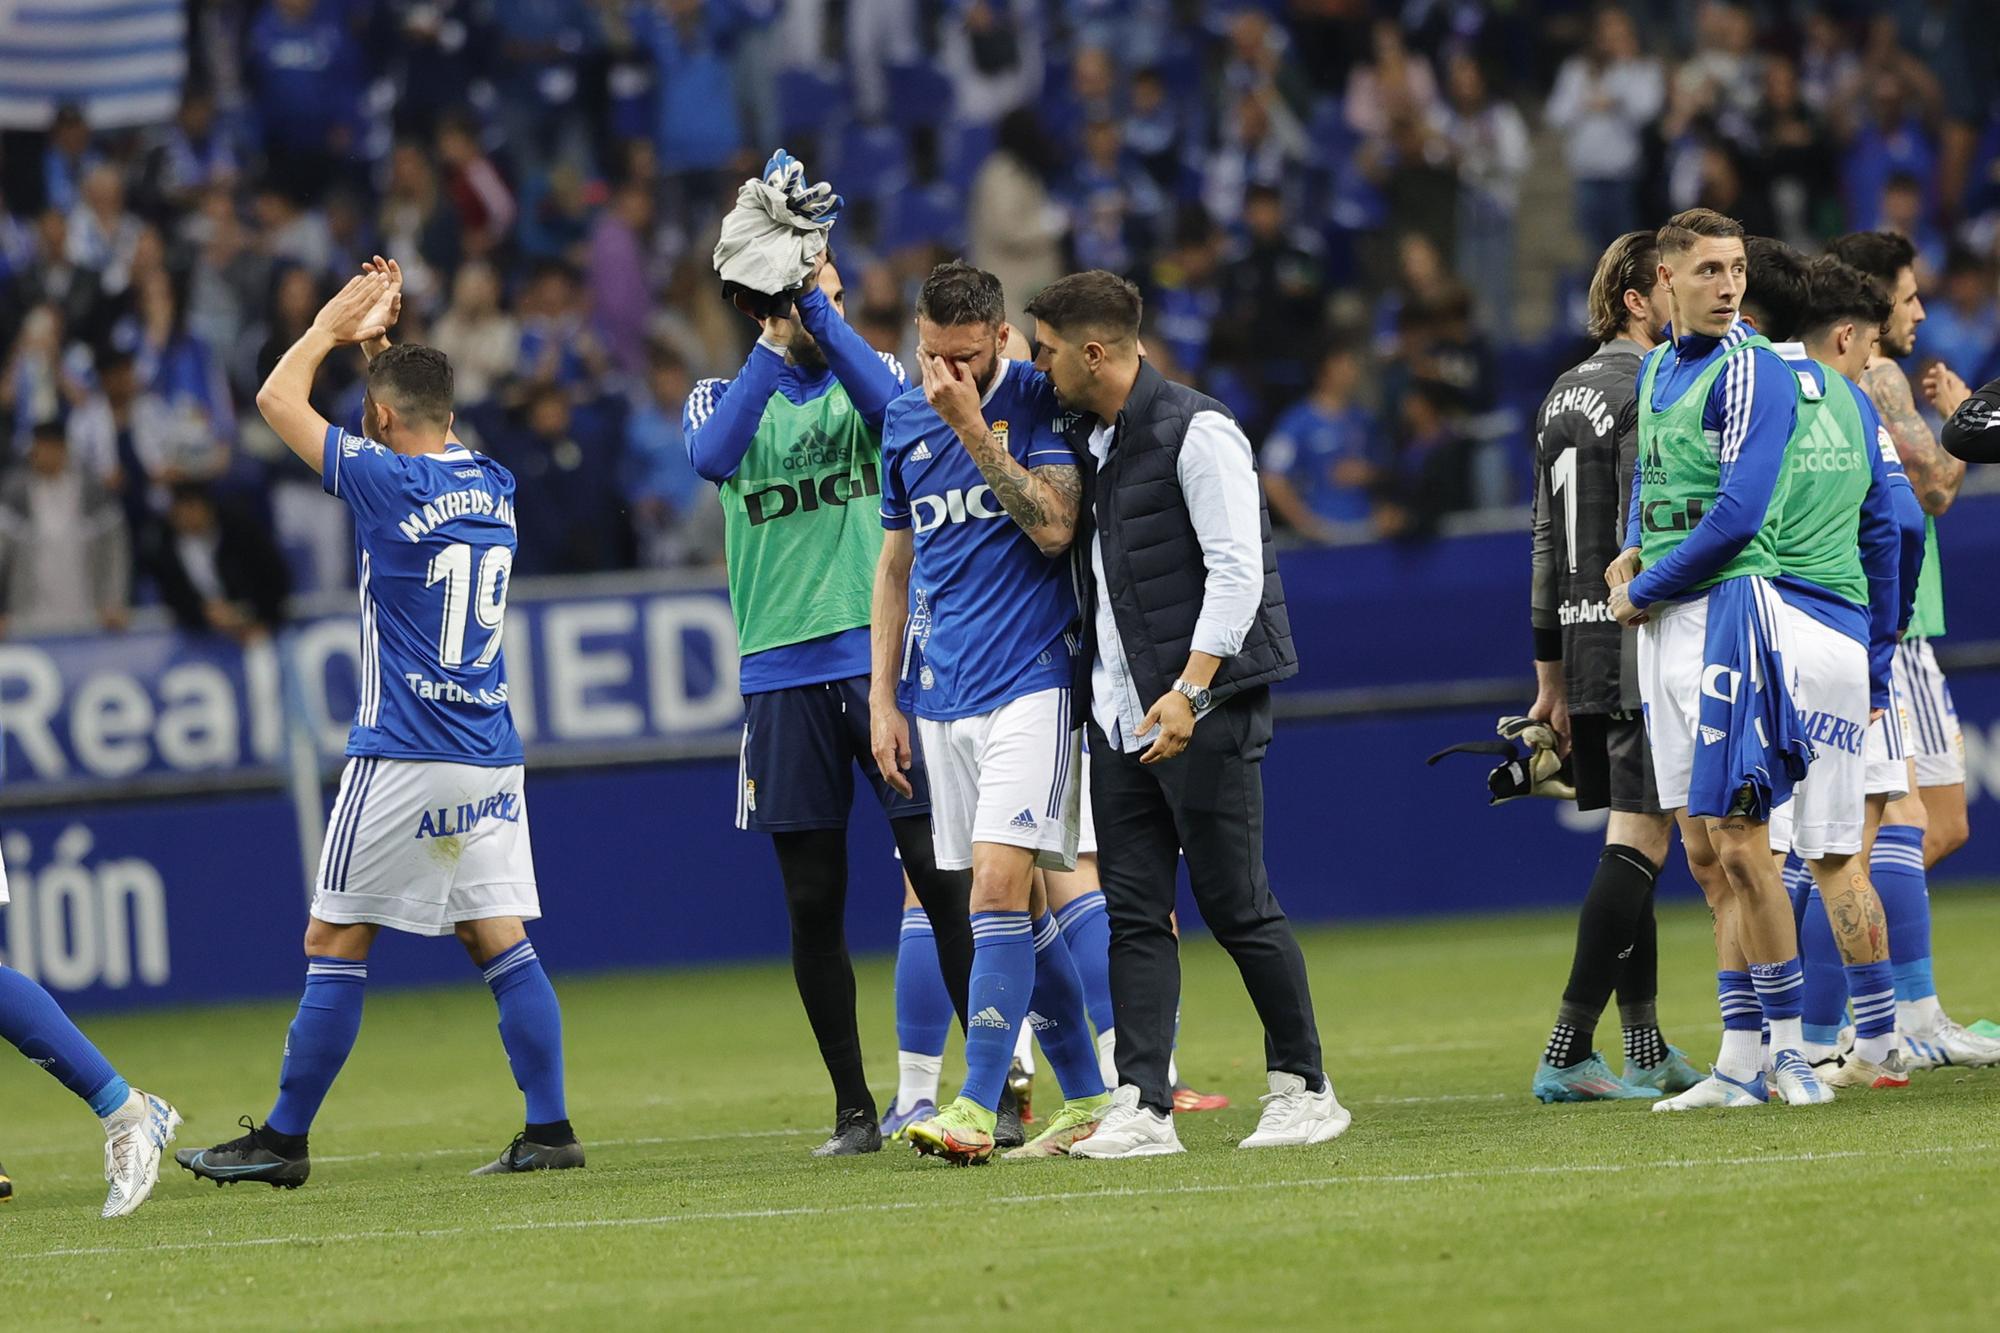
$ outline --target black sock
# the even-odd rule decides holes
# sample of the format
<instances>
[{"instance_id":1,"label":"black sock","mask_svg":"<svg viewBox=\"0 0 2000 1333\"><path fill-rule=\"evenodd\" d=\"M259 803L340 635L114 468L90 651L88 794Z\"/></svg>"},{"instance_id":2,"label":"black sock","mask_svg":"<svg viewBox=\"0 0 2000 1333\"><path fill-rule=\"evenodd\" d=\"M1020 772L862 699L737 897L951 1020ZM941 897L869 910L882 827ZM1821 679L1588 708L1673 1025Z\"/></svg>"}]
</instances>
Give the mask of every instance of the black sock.
<instances>
[{"instance_id":1,"label":"black sock","mask_svg":"<svg viewBox=\"0 0 2000 1333\"><path fill-rule=\"evenodd\" d=\"M1603 850L1579 916L1575 951L1556 1032L1551 1035L1547 1059L1561 1068L1587 1058L1597 1018L1627 973L1628 963L1637 950L1642 921L1651 919L1648 908L1658 871L1640 851L1615 843ZM1562 1041L1564 1025L1577 1029ZM1649 936L1647 952L1653 954Z\"/></svg>"},{"instance_id":2,"label":"black sock","mask_svg":"<svg viewBox=\"0 0 2000 1333\"><path fill-rule=\"evenodd\" d=\"M967 999L973 947L969 915L970 871L944 871L936 865L933 838L927 817L909 817L891 821L891 828L906 871L932 929L941 974L963 1031L967 1020Z\"/></svg>"},{"instance_id":3,"label":"black sock","mask_svg":"<svg viewBox=\"0 0 2000 1333\"><path fill-rule=\"evenodd\" d=\"M566 1146L578 1141L567 1118L559 1121L543 1123L529 1123L525 1125L525 1137L530 1142L552 1147Z\"/></svg>"},{"instance_id":4,"label":"black sock","mask_svg":"<svg viewBox=\"0 0 2000 1333\"><path fill-rule=\"evenodd\" d=\"M865 1079L855 1008L855 981L844 932L847 865L845 828L773 834L790 920L792 961L796 984L835 1091L837 1111L860 1110L875 1118L876 1106Z\"/></svg>"},{"instance_id":5,"label":"black sock","mask_svg":"<svg viewBox=\"0 0 2000 1333\"><path fill-rule=\"evenodd\" d=\"M258 1131L258 1139L262 1146L282 1157L296 1159L308 1155L308 1135L293 1135L283 1134L266 1125Z\"/></svg>"},{"instance_id":6,"label":"black sock","mask_svg":"<svg viewBox=\"0 0 2000 1333\"><path fill-rule=\"evenodd\" d=\"M1640 1068L1651 1068L1666 1059L1668 1053L1666 1041L1657 1024L1655 1006L1652 1001L1625 1002L1621 997L1620 1011L1625 1059Z\"/></svg>"}]
</instances>

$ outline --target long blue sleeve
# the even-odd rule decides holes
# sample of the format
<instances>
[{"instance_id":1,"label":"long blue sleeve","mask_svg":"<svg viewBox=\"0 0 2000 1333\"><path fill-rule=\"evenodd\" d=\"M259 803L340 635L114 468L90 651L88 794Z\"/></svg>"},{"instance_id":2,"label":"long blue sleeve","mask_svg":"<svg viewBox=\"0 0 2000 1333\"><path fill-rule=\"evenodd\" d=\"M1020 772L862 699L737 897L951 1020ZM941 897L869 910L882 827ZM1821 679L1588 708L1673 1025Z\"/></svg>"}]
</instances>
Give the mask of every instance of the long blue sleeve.
<instances>
[{"instance_id":1,"label":"long blue sleeve","mask_svg":"<svg viewBox=\"0 0 2000 1333\"><path fill-rule=\"evenodd\" d=\"M683 410L683 431L691 462L700 476L719 485L733 476L750 446L764 411L786 364L783 355L760 342L753 349L741 372L732 380L706 379L695 385Z\"/></svg>"},{"instance_id":2,"label":"long blue sleeve","mask_svg":"<svg viewBox=\"0 0 2000 1333\"><path fill-rule=\"evenodd\" d=\"M1859 550L1869 589L1869 666L1871 707L1885 708L1889 705L1891 662L1902 624L1909 612L1900 571L1904 546L1895 494L1899 488L1918 514L1918 557L1921 561L1921 511L1890 446L1888 459L1875 441L1880 422L1869 408L1862 413L1871 462L1871 484L1862 501L1859 517ZM1914 593L1914 576L1909 581L1910 595Z\"/></svg>"},{"instance_id":3,"label":"long blue sleeve","mask_svg":"<svg viewBox=\"0 0 2000 1333\"><path fill-rule=\"evenodd\" d=\"M866 342L841 316L823 290L816 287L802 295L796 303L800 321L818 343L830 368L864 422L879 433L887 405L902 394L907 386L901 368Z\"/></svg>"},{"instance_id":4,"label":"long blue sleeve","mask_svg":"<svg viewBox=\"0 0 2000 1333\"><path fill-rule=\"evenodd\" d=\"M1637 608L1678 596L1715 576L1745 548L1763 524L1783 470L1787 444L1796 425L1798 389L1795 374L1768 348L1759 347L1740 354L1752 358L1751 374L1740 377L1725 373L1715 379L1704 414L1704 425L1717 430L1721 463L1717 499L1679 546L1655 567L1643 571L1629 586L1629 596Z\"/></svg>"}]
</instances>

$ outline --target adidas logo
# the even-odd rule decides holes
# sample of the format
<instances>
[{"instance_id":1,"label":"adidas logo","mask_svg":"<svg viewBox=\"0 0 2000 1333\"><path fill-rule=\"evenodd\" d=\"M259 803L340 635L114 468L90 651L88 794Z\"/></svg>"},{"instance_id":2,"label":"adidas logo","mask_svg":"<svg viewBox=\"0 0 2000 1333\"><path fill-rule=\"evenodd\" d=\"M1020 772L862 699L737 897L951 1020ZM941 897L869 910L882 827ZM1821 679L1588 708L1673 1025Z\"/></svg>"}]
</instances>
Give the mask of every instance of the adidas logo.
<instances>
[{"instance_id":1,"label":"adidas logo","mask_svg":"<svg viewBox=\"0 0 2000 1333\"><path fill-rule=\"evenodd\" d=\"M1010 1025L994 1006L987 1006L969 1019L968 1027L985 1027L1005 1029Z\"/></svg>"},{"instance_id":2,"label":"adidas logo","mask_svg":"<svg viewBox=\"0 0 2000 1333\"><path fill-rule=\"evenodd\" d=\"M1724 739L1726 734L1723 730L1712 726L1702 725L1699 730L1703 743L1711 745Z\"/></svg>"},{"instance_id":3,"label":"adidas logo","mask_svg":"<svg viewBox=\"0 0 2000 1333\"><path fill-rule=\"evenodd\" d=\"M1024 809L1009 822L1009 828L1028 831L1034 831L1039 827L1030 810Z\"/></svg>"},{"instance_id":4,"label":"adidas logo","mask_svg":"<svg viewBox=\"0 0 2000 1333\"><path fill-rule=\"evenodd\" d=\"M932 454L928 447L927 441L920 440L918 444L912 451L910 456L912 461L926 461L932 459Z\"/></svg>"},{"instance_id":5,"label":"adidas logo","mask_svg":"<svg viewBox=\"0 0 2000 1333\"><path fill-rule=\"evenodd\" d=\"M1044 1032L1052 1029L1057 1026L1056 1022L1030 1010L1027 1016L1027 1021L1035 1032Z\"/></svg>"}]
</instances>

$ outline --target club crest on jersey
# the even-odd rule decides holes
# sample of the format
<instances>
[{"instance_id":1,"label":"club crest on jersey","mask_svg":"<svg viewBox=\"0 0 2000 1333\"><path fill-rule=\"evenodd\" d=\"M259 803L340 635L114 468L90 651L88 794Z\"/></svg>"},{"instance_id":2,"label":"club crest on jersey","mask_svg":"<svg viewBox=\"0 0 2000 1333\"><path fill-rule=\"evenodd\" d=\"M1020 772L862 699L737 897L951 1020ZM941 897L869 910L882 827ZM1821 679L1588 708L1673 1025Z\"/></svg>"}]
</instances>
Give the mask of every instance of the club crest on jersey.
<instances>
[{"instance_id":1,"label":"club crest on jersey","mask_svg":"<svg viewBox=\"0 0 2000 1333\"><path fill-rule=\"evenodd\" d=\"M996 442L1003 450L1008 447L1009 435L1009 422L1005 420L992 422L989 428Z\"/></svg>"},{"instance_id":2,"label":"club crest on jersey","mask_svg":"<svg viewBox=\"0 0 2000 1333\"><path fill-rule=\"evenodd\" d=\"M920 669L919 682L922 689L929 690L935 686L935 676L931 667L927 664Z\"/></svg>"}]
</instances>

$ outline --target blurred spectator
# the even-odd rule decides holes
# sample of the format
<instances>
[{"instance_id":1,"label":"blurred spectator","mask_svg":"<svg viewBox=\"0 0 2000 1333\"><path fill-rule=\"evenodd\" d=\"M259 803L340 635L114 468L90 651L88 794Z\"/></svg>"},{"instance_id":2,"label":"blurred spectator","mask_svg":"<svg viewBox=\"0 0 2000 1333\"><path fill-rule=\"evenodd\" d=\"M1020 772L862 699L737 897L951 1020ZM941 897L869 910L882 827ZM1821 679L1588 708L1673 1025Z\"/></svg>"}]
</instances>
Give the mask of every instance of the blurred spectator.
<instances>
[{"instance_id":1,"label":"blurred spectator","mask_svg":"<svg viewBox=\"0 0 2000 1333\"><path fill-rule=\"evenodd\" d=\"M1131 273L1155 252L1167 202L1148 174L1126 156L1118 123L1108 119L1090 120L1083 134L1083 157L1071 173L1069 201L1076 232L1073 257L1078 268L1102 268L1121 273Z\"/></svg>"},{"instance_id":2,"label":"blurred spectator","mask_svg":"<svg viewBox=\"0 0 2000 1333\"><path fill-rule=\"evenodd\" d=\"M643 184L621 185L594 224L589 237L588 268L593 328L617 371L636 383L647 371L646 341L649 300L648 259L654 216L653 196Z\"/></svg>"},{"instance_id":3,"label":"blurred spectator","mask_svg":"<svg viewBox=\"0 0 2000 1333\"><path fill-rule=\"evenodd\" d=\"M1066 213L1051 197L1049 185L1056 167L1047 141L1032 110L1024 108L1009 112L999 125L997 150L984 161L974 179L969 198L969 261L1000 278L1011 320L1019 324L1018 312L1037 292L1064 272L1063 241L1069 227Z\"/></svg>"},{"instance_id":4,"label":"blurred spectator","mask_svg":"<svg viewBox=\"0 0 2000 1333\"><path fill-rule=\"evenodd\" d=\"M185 472L211 476L219 474L236 435L233 407L222 361L204 340L187 327L182 299L184 291L176 289L176 281L164 269L149 271L139 283L131 348L140 382L164 402L175 421L177 465Z\"/></svg>"},{"instance_id":5,"label":"blurred spectator","mask_svg":"<svg viewBox=\"0 0 2000 1333\"><path fill-rule=\"evenodd\" d=\"M645 390L627 421L621 486L631 517L640 565L653 569L718 564L722 556L722 513L714 488L695 473L682 433L682 407L694 382L682 360L668 349L656 347L651 352Z\"/></svg>"},{"instance_id":6,"label":"blurred spectator","mask_svg":"<svg viewBox=\"0 0 2000 1333\"><path fill-rule=\"evenodd\" d=\"M302 193L318 191L336 175L338 163L354 143L361 129L361 97L367 85L360 48L343 22L345 7L308 0L271 0L250 26L246 44L247 78L254 95L257 124L269 173L282 185Z\"/></svg>"},{"instance_id":7,"label":"blurred spectator","mask_svg":"<svg viewBox=\"0 0 2000 1333\"><path fill-rule=\"evenodd\" d=\"M431 342L448 356L453 372L456 401L469 406L484 403L495 397L502 382L513 373L520 359L520 331L517 322L500 307L501 287L497 272L486 262L474 261L462 265L455 276L450 305L431 329Z\"/></svg>"},{"instance_id":8,"label":"blurred spectator","mask_svg":"<svg viewBox=\"0 0 2000 1333\"><path fill-rule=\"evenodd\" d=\"M1283 194L1288 189L1296 196L1301 166L1307 149L1303 131L1274 92L1266 90L1246 95L1237 104L1222 141L1207 161L1201 197L1211 216L1225 227L1234 227L1243 218L1247 192L1254 187L1281 192L1281 202L1289 202L1295 208L1302 202L1299 198L1282 199Z\"/></svg>"},{"instance_id":9,"label":"blurred spectator","mask_svg":"<svg viewBox=\"0 0 2000 1333\"><path fill-rule=\"evenodd\" d=\"M572 268L559 262L547 262L538 267L518 300L520 328L518 375L531 387L554 386L578 398L592 396L594 384L607 368L607 358L589 329L584 295Z\"/></svg>"},{"instance_id":10,"label":"blurred spectator","mask_svg":"<svg viewBox=\"0 0 2000 1333\"><path fill-rule=\"evenodd\" d=\"M1664 101L1664 78L1657 62L1642 55L1632 20L1621 10L1608 5L1598 10L1588 50L1564 62L1546 106L1546 122L1563 136L1566 163L1571 174L1577 227L1587 250L1595 252L1635 225L1638 177L1644 165L1642 139L1647 126L1659 115Z\"/></svg>"},{"instance_id":11,"label":"blurred spectator","mask_svg":"<svg viewBox=\"0 0 2000 1333\"><path fill-rule=\"evenodd\" d=\"M1165 79L1158 69L1149 67L1136 72L1131 82L1129 107L1122 123L1127 147L1161 189L1175 194L1180 189L1186 125L1183 110L1169 97Z\"/></svg>"},{"instance_id":12,"label":"blurred spectator","mask_svg":"<svg viewBox=\"0 0 2000 1333\"><path fill-rule=\"evenodd\" d=\"M1322 355L1309 396L1293 405L1277 419L1259 454L1259 471L1272 512L1302 538L1319 543L1366 532L1371 513L1371 490L1376 476L1372 454L1378 435L1375 419L1357 401L1362 372L1361 357L1352 345L1337 342Z\"/></svg>"},{"instance_id":13,"label":"blurred spectator","mask_svg":"<svg viewBox=\"0 0 2000 1333\"><path fill-rule=\"evenodd\" d=\"M1865 110L1854 129L1843 156L1841 169L1850 230L1874 229L1881 223L1880 202L1891 178L1901 173L1922 180L1934 179L1937 158L1936 145L1904 73L1897 67L1879 66L1868 73Z\"/></svg>"},{"instance_id":14,"label":"blurred spectator","mask_svg":"<svg viewBox=\"0 0 2000 1333\"><path fill-rule=\"evenodd\" d=\"M243 643L264 637L281 623L291 581L277 544L259 523L219 503L206 485L183 481L173 486L164 524L154 529L150 564L163 601L182 630L197 633L218 633Z\"/></svg>"},{"instance_id":15,"label":"blurred spectator","mask_svg":"<svg viewBox=\"0 0 2000 1333\"><path fill-rule=\"evenodd\" d=\"M71 466L104 485L120 502L125 525L136 547L147 530L164 493L156 494L155 483L164 475L173 454L172 419L164 401L143 387L130 354L110 352L97 367L97 387L81 398L67 419L66 436Z\"/></svg>"},{"instance_id":16,"label":"blurred spectator","mask_svg":"<svg viewBox=\"0 0 2000 1333\"><path fill-rule=\"evenodd\" d=\"M11 294L5 327L16 336L30 309L45 305L54 310L65 334L80 341L95 341L103 332L98 314L104 307L101 278L95 271L76 264L69 258L66 215L51 209L39 214L32 231L32 251L10 280Z\"/></svg>"},{"instance_id":17,"label":"blurred spectator","mask_svg":"<svg viewBox=\"0 0 2000 1333\"><path fill-rule=\"evenodd\" d=\"M1373 57L1370 63L1356 67L1349 77L1343 115L1349 128L1359 140L1388 138L1393 120L1404 117L1435 124L1445 112L1429 60L1407 49L1399 22L1383 17L1371 26Z\"/></svg>"},{"instance_id":18,"label":"blurred spectator","mask_svg":"<svg viewBox=\"0 0 2000 1333\"><path fill-rule=\"evenodd\" d=\"M1401 398L1400 424L1391 461L1377 479L1376 527L1381 536L1399 539L1418 539L1434 536L1443 517L1472 508L1471 446L1452 424L1450 413L1454 393L1449 387L1418 379Z\"/></svg>"},{"instance_id":19,"label":"blurred spectator","mask_svg":"<svg viewBox=\"0 0 2000 1333\"><path fill-rule=\"evenodd\" d=\"M126 208L124 183L118 168L107 163L90 168L82 180L77 205L68 213L66 251L68 261L96 275L102 296L121 296L130 284L134 259L145 225Z\"/></svg>"},{"instance_id":20,"label":"blurred spectator","mask_svg":"<svg viewBox=\"0 0 2000 1333\"><path fill-rule=\"evenodd\" d=\"M2000 374L2000 309L1996 309L1994 276L1990 267L1969 251L1954 247L1945 263L1936 297L1925 302L1926 317L1917 329L1917 353L1920 359L1942 361L1969 384L1982 384Z\"/></svg>"},{"instance_id":21,"label":"blurred spectator","mask_svg":"<svg viewBox=\"0 0 2000 1333\"><path fill-rule=\"evenodd\" d=\"M1755 126L1761 153L1758 174L1775 235L1802 250L1811 249L1817 238L1840 230L1833 139L1823 117L1805 100L1796 64L1778 54L1765 60L1764 98Z\"/></svg>"},{"instance_id":22,"label":"blurred spectator","mask_svg":"<svg viewBox=\"0 0 2000 1333\"><path fill-rule=\"evenodd\" d=\"M219 185L203 193L198 212L184 228L183 239L196 247L187 287L186 326L220 354L231 358L268 292L270 265L265 255L253 246L228 188Z\"/></svg>"},{"instance_id":23,"label":"blurred spectator","mask_svg":"<svg viewBox=\"0 0 2000 1333\"><path fill-rule=\"evenodd\" d=\"M516 218L516 205L512 191L479 144L477 123L467 116L455 115L446 118L438 133L437 152L444 169L444 186L457 212L459 237L466 252L475 258L488 256L507 239Z\"/></svg>"},{"instance_id":24,"label":"blurred spectator","mask_svg":"<svg viewBox=\"0 0 2000 1333\"><path fill-rule=\"evenodd\" d=\"M63 426L48 420L36 426L25 466L11 469L0 483L0 634L49 634L123 628L127 617L130 563L126 527L117 499L99 479L72 462Z\"/></svg>"},{"instance_id":25,"label":"blurred spectator","mask_svg":"<svg viewBox=\"0 0 2000 1333\"><path fill-rule=\"evenodd\" d=\"M864 121L879 121L889 117L895 92L891 81L896 68L917 65L922 59L918 0L848 0L846 7L846 50L856 112ZM769 138L770 127L764 127L757 141L761 144Z\"/></svg>"},{"instance_id":26,"label":"blurred spectator","mask_svg":"<svg viewBox=\"0 0 2000 1333\"><path fill-rule=\"evenodd\" d=\"M1470 53L1459 53L1448 64L1450 106L1446 123L1459 177L1458 273L1477 295L1482 323L1498 337L1507 338L1512 334L1515 230L1521 182L1531 164L1527 125L1513 106L1491 96L1482 67Z\"/></svg>"},{"instance_id":27,"label":"blurred spectator","mask_svg":"<svg viewBox=\"0 0 2000 1333\"><path fill-rule=\"evenodd\" d=\"M184 96L173 127L148 160L147 173L152 198L163 208L181 212L195 208L211 188L233 186L238 176L238 159L230 137L217 126L214 99L203 89L190 89Z\"/></svg>"},{"instance_id":28,"label":"blurred spectator","mask_svg":"<svg viewBox=\"0 0 2000 1333\"><path fill-rule=\"evenodd\" d=\"M1173 360L1187 373L1199 377L1207 366L1214 326L1222 307L1220 276L1224 251L1222 234L1198 203L1183 205L1176 220L1174 246L1155 268L1145 310L1159 342L1169 350Z\"/></svg>"},{"instance_id":29,"label":"blurred spectator","mask_svg":"<svg viewBox=\"0 0 2000 1333\"><path fill-rule=\"evenodd\" d=\"M1039 112L1045 133L1066 152L1072 152L1078 127L1101 121L1118 122L1122 115L1118 94L1118 73L1111 54L1101 46L1090 45L1078 49L1072 59L1068 84L1040 99Z\"/></svg>"},{"instance_id":30,"label":"blurred spectator","mask_svg":"<svg viewBox=\"0 0 2000 1333\"><path fill-rule=\"evenodd\" d=\"M1034 0L952 0L953 16L941 26L939 64L952 83L956 119L976 124L989 124L1018 109L1028 109L1042 90L1044 66L1041 6ZM1016 300L1013 291L1007 291L1010 304Z\"/></svg>"},{"instance_id":31,"label":"blurred spectator","mask_svg":"<svg viewBox=\"0 0 2000 1333\"><path fill-rule=\"evenodd\" d=\"M1703 0L1696 14L1696 49L1675 73L1675 94L1713 121L1716 131L1734 144L1750 143L1762 91L1761 57L1755 49L1755 23L1747 8L1720 0Z\"/></svg>"},{"instance_id":32,"label":"blurred spectator","mask_svg":"<svg viewBox=\"0 0 2000 1333\"><path fill-rule=\"evenodd\" d=\"M1215 330L1214 358L1229 364L1243 377L1255 399L1259 419L1276 403L1304 388L1306 350L1301 343L1322 325L1319 239L1311 232L1287 227L1282 198L1275 187L1260 184L1249 191L1244 211L1245 237L1241 249L1221 271L1221 302ZM1263 423L1261 419L1245 424L1254 439Z\"/></svg>"},{"instance_id":33,"label":"blurred spectator","mask_svg":"<svg viewBox=\"0 0 2000 1333\"><path fill-rule=\"evenodd\" d=\"M378 216L378 229L385 252L397 258L404 275L406 305L425 306L442 294L445 277L458 265L462 251L454 213L445 204L434 167L422 148L412 143L398 144L391 154L388 184Z\"/></svg>"},{"instance_id":34,"label":"blurred spectator","mask_svg":"<svg viewBox=\"0 0 2000 1333\"><path fill-rule=\"evenodd\" d=\"M1924 289L1930 290L1944 269L1948 247L1946 235L1928 217L1923 182L1914 176L1901 171L1891 175L1885 185L1881 199L1879 218L1881 228L1901 234L1910 239L1917 249L1916 273Z\"/></svg>"},{"instance_id":35,"label":"blurred spectator","mask_svg":"<svg viewBox=\"0 0 2000 1333\"><path fill-rule=\"evenodd\" d=\"M48 141L43 156L43 207L65 215L80 204L82 183L89 171L104 160L92 146L89 128L81 109L73 104L58 108L50 127Z\"/></svg>"},{"instance_id":36,"label":"blurred spectator","mask_svg":"<svg viewBox=\"0 0 2000 1333\"><path fill-rule=\"evenodd\" d=\"M57 306L42 303L27 313L0 380L0 410L11 417L12 448L6 452L11 458L25 452L36 424L59 416L88 392L89 353L78 345L67 342L63 318Z\"/></svg>"},{"instance_id":37,"label":"blurred spectator","mask_svg":"<svg viewBox=\"0 0 2000 1333\"><path fill-rule=\"evenodd\" d=\"M1843 115L1848 106L1859 100L1861 73L1860 59L1848 41L1835 14L1824 8L1816 8L1805 15L1799 67L1801 89L1806 104L1822 116L1830 119Z\"/></svg>"},{"instance_id":38,"label":"blurred spectator","mask_svg":"<svg viewBox=\"0 0 2000 1333\"><path fill-rule=\"evenodd\" d=\"M514 569L517 576L594 572L614 568L621 558L619 535L623 530L618 489L618 436L609 433L607 405L600 403L574 410L569 396L557 385L544 383L531 390L518 423L495 432L487 441L487 451L516 477L521 493L534 501L519 505L520 544Z\"/></svg>"},{"instance_id":39,"label":"blurred spectator","mask_svg":"<svg viewBox=\"0 0 2000 1333\"><path fill-rule=\"evenodd\" d=\"M662 170L670 176L695 175L711 179L743 146L744 140L724 43L728 34L723 5L706 5L700 0L655 0L634 6L632 36L652 57L657 88L654 137ZM712 192L712 185L705 179L688 192L697 198Z\"/></svg>"},{"instance_id":40,"label":"blurred spectator","mask_svg":"<svg viewBox=\"0 0 2000 1333\"><path fill-rule=\"evenodd\" d=\"M583 262L594 213L593 195L602 198L574 163L560 162L528 180L523 189L516 240L519 253L532 260L555 259L573 263Z\"/></svg>"},{"instance_id":41,"label":"blurred spectator","mask_svg":"<svg viewBox=\"0 0 2000 1333\"><path fill-rule=\"evenodd\" d=\"M264 251L274 260L299 265L315 273L325 273L331 270L333 249L331 234L324 213L304 206L299 196L274 184L261 189L256 197L255 212Z\"/></svg>"},{"instance_id":42,"label":"blurred spectator","mask_svg":"<svg viewBox=\"0 0 2000 1333\"><path fill-rule=\"evenodd\" d=\"M1271 93L1279 96L1287 113L1297 117L1306 105L1308 91L1287 33L1270 19L1270 15L1252 6L1243 6L1227 19L1228 44L1221 75L1221 93L1217 103L1223 114L1247 96ZM1378 64L1365 75L1357 71L1357 77L1374 83L1373 93L1392 96L1402 75L1401 68L1384 68L1378 51ZM1428 74L1428 69L1410 71L1410 76L1421 85ZM1401 53L1400 30L1383 36L1384 41L1393 41Z\"/></svg>"}]
</instances>

